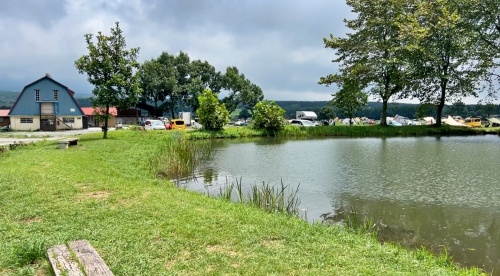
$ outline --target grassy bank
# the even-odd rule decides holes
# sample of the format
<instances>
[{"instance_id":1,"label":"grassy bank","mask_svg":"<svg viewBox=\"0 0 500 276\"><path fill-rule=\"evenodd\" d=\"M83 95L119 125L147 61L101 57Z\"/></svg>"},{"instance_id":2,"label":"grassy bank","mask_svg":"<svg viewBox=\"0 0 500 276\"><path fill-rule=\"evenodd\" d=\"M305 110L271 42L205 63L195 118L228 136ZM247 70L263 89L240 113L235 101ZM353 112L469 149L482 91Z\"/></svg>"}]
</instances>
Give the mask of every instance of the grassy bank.
<instances>
[{"instance_id":1,"label":"grassy bank","mask_svg":"<svg viewBox=\"0 0 500 276\"><path fill-rule=\"evenodd\" d=\"M303 127L291 126L289 125L277 133L271 133L261 130L254 130L249 127L227 127L222 131L210 131L200 130L188 132L188 138L193 139L236 138L267 136L298 137L401 137L424 136L453 136L474 135L500 132L500 128L485 128L475 129L463 127L456 127L444 125L440 127L428 126L383 127L379 125L363 126L329 126Z\"/></svg>"},{"instance_id":2,"label":"grassy bank","mask_svg":"<svg viewBox=\"0 0 500 276\"><path fill-rule=\"evenodd\" d=\"M209 274L260 275L276 274L297 275L371 275L400 274L423 275L479 275L477 270L458 269L445 258L436 258L423 251L410 251L388 244L382 245L369 236L352 234L349 230L312 225L283 214L271 214L251 206L232 203L174 187L170 182L157 178L158 153L171 154L164 148L178 138L170 136L176 132L152 131L111 131L107 140L100 139L101 133L81 136L79 145L65 150L58 150L56 142L47 141L5 152L0 155L0 275L50 275L44 253L49 246L79 239L87 239L98 251L116 275L205 275Z\"/></svg>"}]
</instances>

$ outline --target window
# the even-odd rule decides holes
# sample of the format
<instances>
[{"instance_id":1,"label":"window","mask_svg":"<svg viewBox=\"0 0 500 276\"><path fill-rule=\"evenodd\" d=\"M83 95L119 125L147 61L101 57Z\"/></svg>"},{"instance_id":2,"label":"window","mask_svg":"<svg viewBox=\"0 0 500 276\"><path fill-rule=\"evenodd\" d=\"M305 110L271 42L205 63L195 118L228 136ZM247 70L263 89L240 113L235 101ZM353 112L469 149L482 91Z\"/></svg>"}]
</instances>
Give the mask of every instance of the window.
<instances>
[{"instance_id":1,"label":"window","mask_svg":"<svg viewBox=\"0 0 500 276\"><path fill-rule=\"evenodd\" d=\"M40 101L40 90L36 89L35 92L35 101L38 101L36 102Z\"/></svg>"},{"instance_id":2,"label":"window","mask_svg":"<svg viewBox=\"0 0 500 276\"><path fill-rule=\"evenodd\" d=\"M58 90L53 90L53 93L54 101L58 101Z\"/></svg>"},{"instance_id":3,"label":"window","mask_svg":"<svg viewBox=\"0 0 500 276\"><path fill-rule=\"evenodd\" d=\"M0 123L3 123L4 122L4 118L2 117L0 117Z\"/></svg>"},{"instance_id":4,"label":"window","mask_svg":"<svg viewBox=\"0 0 500 276\"><path fill-rule=\"evenodd\" d=\"M20 118L21 123L24 124L32 124L33 122L33 118Z\"/></svg>"},{"instance_id":5,"label":"window","mask_svg":"<svg viewBox=\"0 0 500 276\"><path fill-rule=\"evenodd\" d=\"M66 123L74 123L75 120L74 117L63 117L63 122Z\"/></svg>"}]
</instances>

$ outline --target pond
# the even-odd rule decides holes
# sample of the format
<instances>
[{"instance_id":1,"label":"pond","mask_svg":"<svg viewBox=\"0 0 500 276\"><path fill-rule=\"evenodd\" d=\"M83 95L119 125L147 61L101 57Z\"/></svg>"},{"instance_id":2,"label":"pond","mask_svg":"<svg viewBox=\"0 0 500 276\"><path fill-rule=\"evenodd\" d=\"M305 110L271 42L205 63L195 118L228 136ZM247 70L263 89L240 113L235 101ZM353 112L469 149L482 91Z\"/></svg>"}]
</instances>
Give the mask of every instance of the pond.
<instances>
[{"instance_id":1,"label":"pond","mask_svg":"<svg viewBox=\"0 0 500 276\"><path fill-rule=\"evenodd\" d=\"M264 182L273 185L284 184L293 188L299 187L302 214L308 221L321 221L321 214L335 211L346 206L353 208L360 214L385 227L381 238L413 248L423 247L437 254L445 252L457 262L467 266L476 266L500 276L500 138L494 134L484 136L452 137L386 138L364 138L358 139L340 138L297 140L270 138L246 140L213 140L213 158L194 171L195 178L181 181L188 189L203 192L215 193L226 184L241 180L243 187Z\"/></svg>"}]
</instances>

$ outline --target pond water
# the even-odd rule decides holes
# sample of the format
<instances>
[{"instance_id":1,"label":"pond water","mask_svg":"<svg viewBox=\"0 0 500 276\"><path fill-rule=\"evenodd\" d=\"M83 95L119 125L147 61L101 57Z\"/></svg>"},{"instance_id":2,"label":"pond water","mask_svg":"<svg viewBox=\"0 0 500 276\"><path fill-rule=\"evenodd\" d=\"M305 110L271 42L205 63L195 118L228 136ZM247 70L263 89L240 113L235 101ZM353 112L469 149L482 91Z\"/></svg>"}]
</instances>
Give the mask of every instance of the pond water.
<instances>
[{"instance_id":1,"label":"pond water","mask_svg":"<svg viewBox=\"0 0 500 276\"><path fill-rule=\"evenodd\" d=\"M495 135L469 137L377 138L347 139L340 138L299 140L288 140L273 138L265 138L249 140L223 140L213 141L213 158L194 171L195 179L181 181L190 190L215 193L224 185L241 179L243 187L264 182L273 185L284 184L293 188L299 187L302 216L311 221L321 221L321 214L338 210L342 206L354 207L357 212L386 227L382 238L413 248L424 246L427 250L437 253L447 252L455 261L467 266L476 266L500 276L500 138Z\"/></svg>"}]
</instances>

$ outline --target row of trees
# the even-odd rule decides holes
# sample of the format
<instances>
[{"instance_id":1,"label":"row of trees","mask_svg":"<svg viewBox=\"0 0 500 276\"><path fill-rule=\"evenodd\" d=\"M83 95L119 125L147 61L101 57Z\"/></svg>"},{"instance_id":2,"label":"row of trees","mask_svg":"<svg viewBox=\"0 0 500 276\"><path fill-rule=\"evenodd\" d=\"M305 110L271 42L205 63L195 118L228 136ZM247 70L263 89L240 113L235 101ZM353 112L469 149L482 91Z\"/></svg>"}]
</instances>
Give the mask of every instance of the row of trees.
<instances>
[{"instance_id":1,"label":"row of trees","mask_svg":"<svg viewBox=\"0 0 500 276\"><path fill-rule=\"evenodd\" d=\"M196 60L190 61L189 55L181 51L177 56L164 52L158 58L149 60L140 66L139 71L143 100L154 102L156 109L164 110L170 112L171 116L175 117L175 109L180 106L187 106L196 111L200 106L198 99L205 89L209 89L214 93L218 94L222 91L226 91L228 95L222 99L228 111L232 112L239 106L244 106L251 114L255 104L263 99L263 93L261 88L251 82L233 66L227 68L225 73L221 73L206 61ZM158 103L162 104L158 108Z\"/></svg>"},{"instance_id":2,"label":"row of trees","mask_svg":"<svg viewBox=\"0 0 500 276\"><path fill-rule=\"evenodd\" d=\"M176 56L164 52L158 57L139 64L137 60L139 48L127 49L125 39L117 21L111 30L111 34L107 36L98 31L95 42L92 34L86 34L85 39L89 53L75 61L75 66L80 73L86 73L89 83L94 84L92 103L100 112L101 119L105 124L103 129L104 133L103 138L107 138L109 111L110 107L115 106L121 109L127 109L137 104L139 100L154 102L155 108L169 111L173 118L175 108L181 106L188 106L195 110L200 108L200 98L207 89L213 93L218 94L224 90L228 95L222 99L226 112L232 112L239 106L244 107L249 113L253 114L253 107L264 98L261 88L251 82L233 66L226 69L225 73L221 73L206 61L196 60L191 61L186 53L181 52Z\"/></svg>"},{"instance_id":3,"label":"row of trees","mask_svg":"<svg viewBox=\"0 0 500 276\"><path fill-rule=\"evenodd\" d=\"M349 114L357 110L366 103L366 94L371 94L382 100L381 124L386 125L387 108L389 100L406 98L417 99L424 105L432 105L436 107L437 126L441 124L441 117L446 103L457 101L466 96L478 96L478 91L487 91L486 99L492 99L495 95L495 85L500 84L500 77L493 71L499 67L498 60L500 56L500 9L497 0L346 0L358 17L351 20L345 19L346 26L353 31L344 38L332 36L324 39L325 47L334 49L337 57L332 61L339 64L340 72L320 78L319 84L328 85L336 84L340 89L332 101Z\"/></svg>"}]
</instances>

